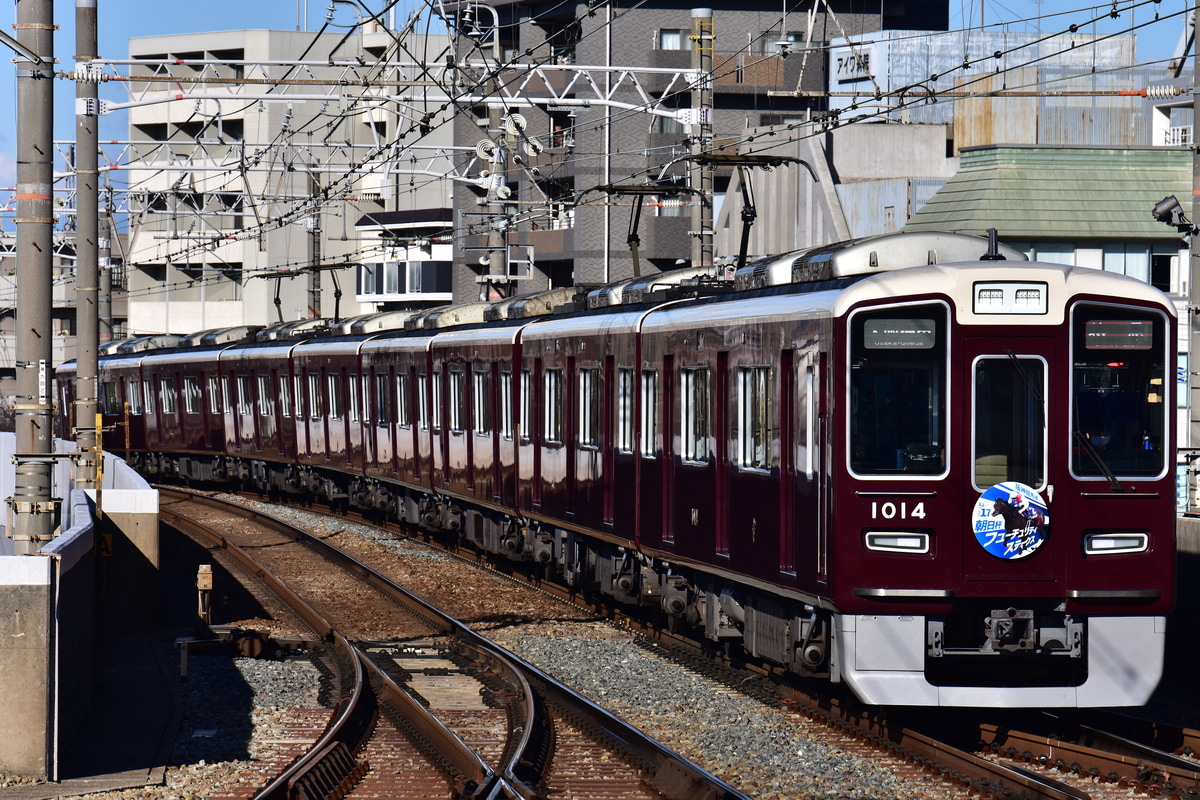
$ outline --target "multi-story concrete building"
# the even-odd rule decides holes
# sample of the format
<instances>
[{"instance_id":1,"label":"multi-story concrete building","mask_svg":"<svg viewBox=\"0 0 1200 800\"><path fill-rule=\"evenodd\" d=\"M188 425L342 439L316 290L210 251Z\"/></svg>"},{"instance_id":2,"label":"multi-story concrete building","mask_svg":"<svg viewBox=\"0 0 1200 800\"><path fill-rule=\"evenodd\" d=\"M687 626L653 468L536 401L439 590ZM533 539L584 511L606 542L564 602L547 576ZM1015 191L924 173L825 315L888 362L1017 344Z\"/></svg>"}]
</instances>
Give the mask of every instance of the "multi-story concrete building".
<instances>
[{"instance_id":1,"label":"multi-story concrete building","mask_svg":"<svg viewBox=\"0 0 1200 800\"><path fill-rule=\"evenodd\" d=\"M636 237L643 274L704 258L712 242L713 200L727 188L732 167L691 162L688 155L740 141L751 127L801 121L822 107L827 65L823 45L835 36L919 25L944 29L949 18L945 2L880 3L872 12L853 2L833 2L809 13L782 13L778 4L754 3L707 10L660 3L622 8L523 0L456 4L454 27L465 80L492 96L473 104L455 119L455 140L481 143L474 174L480 178L477 193L459 192L454 199L465 267L455 271L455 299L506 295L555 286L609 282L634 275L630 243ZM712 72L712 82L692 80L701 67Z\"/></svg>"},{"instance_id":2,"label":"multi-story concrete building","mask_svg":"<svg viewBox=\"0 0 1200 800\"><path fill-rule=\"evenodd\" d=\"M450 181L428 179L429 165L411 162L450 142L448 130L427 119L422 123L429 131L403 162L387 157L415 126L412 103L400 99L404 69L390 33L373 27L348 36L295 31L249 30L131 39L131 82L130 137L134 160L128 171L130 219L128 245L129 335L180 333L238 325L262 325L311 317L342 318L375 311L386 301L420 304L449 299L446 293L392 291L384 298L362 279L360 264L394 261L394 248L385 248L377 215L392 223L409 213L440 209L448 218ZM408 41L416 52L431 43ZM184 85L170 79L179 77L197 82ZM364 89L363 77L376 84Z\"/></svg>"}]
</instances>

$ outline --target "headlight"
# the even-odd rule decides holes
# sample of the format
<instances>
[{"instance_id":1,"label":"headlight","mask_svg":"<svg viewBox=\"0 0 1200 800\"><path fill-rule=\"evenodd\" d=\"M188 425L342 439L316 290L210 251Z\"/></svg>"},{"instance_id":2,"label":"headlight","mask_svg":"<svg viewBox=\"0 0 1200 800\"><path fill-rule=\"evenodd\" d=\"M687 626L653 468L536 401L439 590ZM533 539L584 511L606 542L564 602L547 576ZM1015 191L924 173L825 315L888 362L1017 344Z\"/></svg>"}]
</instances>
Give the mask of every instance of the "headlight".
<instances>
[{"instance_id":1,"label":"headlight","mask_svg":"<svg viewBox=\"0 0 1200 800\"><path fill-rule=\"evenodd\" d=\"M1145 552L1148 548L1148 533L1127 532L1115 533L1092 533L1084 535L1084 550L1086 555L1127 554Z\"/></svg>"},{"instance_id":2,"label":"headlight","mask_svg":"<svg viewBox=\"0 0 1200 800\"><path fill-rule=\"evenodd\" d=\"M922 554L929 553L930 534L915 532L867 532L865 536L866 546L868 550L884 552Z\"/></svg>"}]
</instances>

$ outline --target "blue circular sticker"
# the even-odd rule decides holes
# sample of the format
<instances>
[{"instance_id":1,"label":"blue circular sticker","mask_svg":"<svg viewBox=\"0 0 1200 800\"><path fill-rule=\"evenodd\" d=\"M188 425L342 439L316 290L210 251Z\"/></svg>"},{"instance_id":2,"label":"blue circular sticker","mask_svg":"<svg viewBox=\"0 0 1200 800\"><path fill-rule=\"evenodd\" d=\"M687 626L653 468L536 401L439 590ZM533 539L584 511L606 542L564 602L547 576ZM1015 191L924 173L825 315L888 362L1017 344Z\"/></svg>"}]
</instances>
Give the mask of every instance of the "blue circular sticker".
<instances>
[{"instance_id":1,"label":"blue circular sticker","mask_svg":"<svg viewBox=\"0 0 1200 800\"><path fill-rule=\"evenodd\" d=\"M1009 560L1016 560L1030 556L1040 548L1048 536L1050 519L1047 506L1036 490L1022 483L1009 481L994 485L985 491L976 503L972 517L973 532L981 547L994 556Z\"/></svg>"}]
</instances>

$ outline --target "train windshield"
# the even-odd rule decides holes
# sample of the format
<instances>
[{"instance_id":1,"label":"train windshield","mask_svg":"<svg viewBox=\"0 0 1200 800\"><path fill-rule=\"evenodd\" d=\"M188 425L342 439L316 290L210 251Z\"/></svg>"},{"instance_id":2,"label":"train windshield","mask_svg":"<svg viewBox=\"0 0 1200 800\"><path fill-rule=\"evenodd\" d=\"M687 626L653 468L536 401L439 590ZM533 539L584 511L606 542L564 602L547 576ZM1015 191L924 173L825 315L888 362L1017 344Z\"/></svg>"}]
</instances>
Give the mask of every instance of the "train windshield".
<instances>
[{"instance_id":1,"label":"train windshield","mask_svg":"<svg viewBox=\"0 0 1200 800\"><path fill-rule=\"evenodd\" d=\"M975 486L982 490L1005 481L1018 481L1039 489L1045 484L1046 448L1046 362L1040 357L1009 353L977 359L974 366L973 455Z\"/></svg>"},{"instance_id":2,"label":"train windshield","mask_svg":"<svg viewBox=\"0 0 1200 800\"><path fill-rule=\"evenodd\" d=\"M1107 478L1111 481L1120 476L1157 476L1165 470L1166 400L1166 322L1160 313L1083 303L1075 308L1072 324L1072 471L1075 476Z\"/></svg>"},{"instance_id":3,"label":"train windshield","mask_svg":"<svg viewBox=\"0 0 1200 800\"><path fill-rule=\"evenodd\" d=\"M946 379L946 306L937 304L889 308L856 314L851 320L849 429L851 470L858 475L940 475L945 473Z\"/></svg>"}]
</instances>

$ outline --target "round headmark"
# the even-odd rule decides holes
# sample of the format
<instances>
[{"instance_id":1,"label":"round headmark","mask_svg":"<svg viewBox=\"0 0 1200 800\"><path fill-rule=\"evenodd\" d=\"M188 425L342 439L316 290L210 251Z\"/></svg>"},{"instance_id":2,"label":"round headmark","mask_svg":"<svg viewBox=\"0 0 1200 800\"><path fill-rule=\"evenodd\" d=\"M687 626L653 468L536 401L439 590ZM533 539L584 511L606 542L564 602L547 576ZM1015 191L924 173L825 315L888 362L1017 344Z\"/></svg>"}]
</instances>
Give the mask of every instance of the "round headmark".
<instances>
[{"instance_id":1,"label":"round headmark","mask_svg":"<svg viewBox=\"0 0 1200 800\"><path fill-rule=\"evenodd\" d=\"M1016 560L1028 557L1037 551L1048 538L1050 520L1047 506L1037 491L1022 483L1010 481L993 485L982 494L976 504L972 516L973 532L981 547L994 556L1009 560Z\"/></svg>"}]
</instances>

